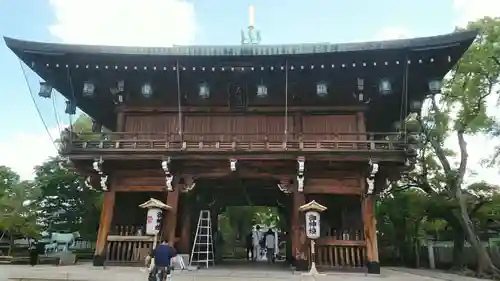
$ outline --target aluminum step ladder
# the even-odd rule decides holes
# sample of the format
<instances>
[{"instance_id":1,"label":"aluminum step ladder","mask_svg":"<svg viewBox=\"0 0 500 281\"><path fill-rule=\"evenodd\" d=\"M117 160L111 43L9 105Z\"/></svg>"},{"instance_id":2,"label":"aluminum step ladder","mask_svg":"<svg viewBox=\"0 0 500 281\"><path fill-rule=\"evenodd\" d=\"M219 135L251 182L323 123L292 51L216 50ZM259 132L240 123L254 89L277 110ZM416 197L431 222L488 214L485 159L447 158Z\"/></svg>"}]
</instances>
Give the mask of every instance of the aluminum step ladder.
<instances>
[{"instance_id":1,"label":"aluminum step ladder","mask_svg":"<svg viewBox=\"0 0 500 281\"><path fill-rule=\"evenodd\" d=\"M209 210L201 210L199 216L196 232L191 253L189 261L189 267L196 266L200 266L204 264L207 269L211 265L215 265L214 258L214 250L211 219L211 214Z\"/></svg>"}]
</instances>

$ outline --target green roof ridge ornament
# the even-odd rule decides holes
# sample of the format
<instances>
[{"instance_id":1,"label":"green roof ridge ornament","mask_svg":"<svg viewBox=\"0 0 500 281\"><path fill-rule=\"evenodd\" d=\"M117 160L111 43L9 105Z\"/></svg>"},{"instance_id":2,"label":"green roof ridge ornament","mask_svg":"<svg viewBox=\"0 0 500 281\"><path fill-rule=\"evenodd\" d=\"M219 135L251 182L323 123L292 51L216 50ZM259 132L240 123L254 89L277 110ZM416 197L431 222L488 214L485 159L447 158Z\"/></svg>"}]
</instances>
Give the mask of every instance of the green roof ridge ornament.
<instances>
[{"instance_id":1,"label":"green roof ridge ornament","mask_svg":"<svg viewBox=\"0 0 500 281\"><path fill-rule=\"evenodd\" d=\"M261 40L260 31L256 30L254 24L254 6L250 4L249 11L249 24L246 36L244 30L241 31L241 44L244 45L255 45L260 44Z\"/></svg>"}]
</instances>

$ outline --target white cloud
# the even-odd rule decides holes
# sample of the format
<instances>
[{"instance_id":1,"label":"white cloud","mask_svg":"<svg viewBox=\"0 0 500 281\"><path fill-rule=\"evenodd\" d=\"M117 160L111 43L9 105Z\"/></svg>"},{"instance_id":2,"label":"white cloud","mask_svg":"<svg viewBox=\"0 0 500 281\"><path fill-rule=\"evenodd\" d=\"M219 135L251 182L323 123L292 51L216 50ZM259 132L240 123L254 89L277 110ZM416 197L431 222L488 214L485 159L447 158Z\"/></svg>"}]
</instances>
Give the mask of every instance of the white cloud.
<instances>
[{"instance_id":1,"label":"white cloud","mask_svg":"<svg viewBox=\"0 0 500 281\"><path fill-rule=\"evenodd\" d=\"M188 44L193 42L196 30L194 5L183 0L52 0L50 2L56 17L56 23L49 27L51 34L67 43L108 45L139 46L150 46L159 47Z\"/></svg>"},{"instance_id":2,"label":"white cloud","mask_svg":"<svg viewBox=\"0 0 500 281\"><path fill-rule=\"evenodd\" d=\"M373 40L388 40L403 39L408 38L410 33L407 29L400 27L386 27L377 32Z\"/></svg>"},{"instance_id":3,"label":"white cloud","mask_svg":"<svg viewBox=\"0 0 500 281\"><path fill-rule=\"evenodd\" d=\"M48 157L57 155L57 152L46 131L32 132L22 131L12 133L8 138L0 139L0 165L4 165L9 167L19 174L22 180L29 180L34 178L34 167L43 163ZM57 139L59 135L59 128L50 129L51 136L55 139Z\"/></svg>"},{"instance_id":4,"label":"white cloud","mask_svg":"<svg viewBox=\"0 0 500 281\"><path fill-rule=\"evenodd\" d=\"M454 22L455 27L456 26L464 27L468 22L476 20L486 16L497 17L495 16L500 16L500 0L453 0L453 6L457 15L456 22Z\"/></svg>"}]
</instances>

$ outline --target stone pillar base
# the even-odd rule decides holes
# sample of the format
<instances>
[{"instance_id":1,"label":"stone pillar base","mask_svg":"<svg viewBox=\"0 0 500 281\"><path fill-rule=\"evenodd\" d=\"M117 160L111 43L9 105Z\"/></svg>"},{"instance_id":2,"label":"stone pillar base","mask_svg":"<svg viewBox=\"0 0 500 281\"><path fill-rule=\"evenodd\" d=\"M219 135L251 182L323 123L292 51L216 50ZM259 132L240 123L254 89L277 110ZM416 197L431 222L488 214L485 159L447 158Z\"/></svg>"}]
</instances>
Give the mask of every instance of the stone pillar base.
<instances>
[{"instance_id":1,"label":"stone pillar base","mask_svg":"<svg viewBox=\"0 0 500 281\"><path fill-rule=\"evenodd\" d=\"M104 256L98 255L94 255L93 260L93 266L104 266L105 258Z\"/></svg>"},{"instance_id":2,"label":"stone pillar base","mask_svg":"<svg viewBox=\"0 0 500 281\"><path fill-rule=\"evenodd\" d=\"M369 261L366 266L367 266L367 272L370 274L380 274L380 266L379 262L372 261L372 262Z\"/></svg>"}]
</instances>

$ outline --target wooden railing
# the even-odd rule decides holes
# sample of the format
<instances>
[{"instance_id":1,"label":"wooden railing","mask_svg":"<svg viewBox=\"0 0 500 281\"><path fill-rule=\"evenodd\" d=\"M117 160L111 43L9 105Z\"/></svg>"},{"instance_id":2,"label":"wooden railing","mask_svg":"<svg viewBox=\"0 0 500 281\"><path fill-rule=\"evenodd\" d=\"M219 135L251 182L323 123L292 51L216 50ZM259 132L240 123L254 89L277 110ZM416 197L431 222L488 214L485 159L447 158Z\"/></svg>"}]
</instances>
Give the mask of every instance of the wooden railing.
<instances>
[{"instance_id":1,"label":"wooden railing","mask_svg":"<svg viewBox=\"0 0 500 281\"><path fill-rule=\"evenodd\" d=\"M191 152L218 152L243 151L248 152L271 151L308 151L312 152L331 151L402 151L405 147L404 141L396 133L345 133L323 134L291 134L286 136L282 134L182 134L134 133L120 132L122 133L88 134L75 135L66 141L64 151L68 153L91 151L113 151L151 152L180 151Z\"/></svg>"},{"instance_id":2,"label":"wooden railing","mask_svg":"<svg viewBox=\"0 0 500 281\"><path fill-rule=\"evenodd\" d=\"M366 245L361 230L333 230L329 229L327 235L320 238L316 241L316 251L315 260L318 267L326 268L361 269L365 267L366 255L365 249Z\"/></svg>"},{"instance_id":3,"label":"wooden railing","mask_svg":"<svg viewBox=\"0 0 500 281\"><path fill-rule=\"evenodd\" d=\"M134 264L140 263L144 263L146 256L151 252L153 244L153 237L149 236L127 236L109 235L107 238L106 261L107 263Z\"/></svg>"}]
</instances>

